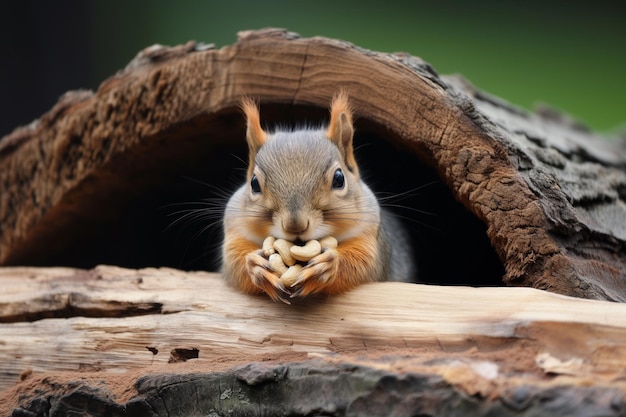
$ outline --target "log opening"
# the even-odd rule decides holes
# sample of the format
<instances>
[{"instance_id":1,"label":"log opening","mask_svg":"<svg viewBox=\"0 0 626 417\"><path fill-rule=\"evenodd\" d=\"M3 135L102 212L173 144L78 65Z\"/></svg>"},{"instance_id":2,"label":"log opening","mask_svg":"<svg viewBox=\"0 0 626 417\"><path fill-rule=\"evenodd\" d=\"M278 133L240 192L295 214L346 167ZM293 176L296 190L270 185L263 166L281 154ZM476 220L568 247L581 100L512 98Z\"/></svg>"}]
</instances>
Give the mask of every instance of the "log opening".
<instances>
[{"instance_id":1,"label":"log opening","mask_svg":"<svg viewBox=\"0 0 626 417\"><path fill-rule=\"evenodd\" d=\"M135 153L121 155L108 164L100 175L88 181L88 187L78 193L93 193L88 209L82 209L81 216L74 216L63 229L63 240L58 242L52 250L32 246L10 262L32 265L58 265L85 268L106 264L135 268L168 266L184 270L203 270L216 271L219 267L222 211L228 197L244 180L247 152L243 119L237 108L230 108L211 116L199 116L170 130L159 139L161 146L149 146L139 159ZM502 285L503 266L490 244L484 224L457 202L448 188L440 179L433 165L381 127L365 119L358 119L355 141L357 156L365 180L380 198L382 204L401 217L413 240L415 257L420 267L419 281L426 283L464 285ZM326 122L327 108L260 103L263 122L270 129L275 126L319 125Z\"/></svg>"}]
</instances>

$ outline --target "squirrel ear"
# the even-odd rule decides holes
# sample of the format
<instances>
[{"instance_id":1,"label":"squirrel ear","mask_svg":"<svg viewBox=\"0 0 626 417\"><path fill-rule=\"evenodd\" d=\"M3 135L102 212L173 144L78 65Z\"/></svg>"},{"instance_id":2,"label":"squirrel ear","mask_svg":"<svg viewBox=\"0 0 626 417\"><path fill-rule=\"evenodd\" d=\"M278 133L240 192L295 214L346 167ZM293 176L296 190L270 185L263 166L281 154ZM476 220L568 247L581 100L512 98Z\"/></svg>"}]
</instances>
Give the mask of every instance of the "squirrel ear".
<instances>
[{"instance_id":1,"label":"squirrel ear","mask_svg":"<svg viewBox=\"0 0 626 417\"><path fill-rule=\"evenodd\" d=\"M250 150L255 152L265 143L267 136L264 130L261 128L259 112L257 105L250 97L244 97L241 102L241 108L246 116L247 124L247 129L246 136Z\"/></svg>"},{"instance_id":2,"label":"squirrel ear","mask_svg":"<svg viewBox=\"0 0 626 417\"><path fill-rule=\"evenodd\" d=\"M353 137L354 131L352 117L352 111L346 92L342 90L334 96L331 105L330 114L330 122L326 134L329 139L339 148L347 168L353 173L357 174L357 166L353 151Z\"/></svg>"},{"instance_id":3,"label":"squirrel ear","mask_svg":"<svg viewBox=\"0 0 626 417\"><path fill-rule=\"evenodd\" d=\"M241 102L240 106L246 117L247 123L246 137L249 149L249 170L253 170L254 166L254 158L259 149L265 142L267 138L267 134L262 128L260 124L260 117L257 105L250 97L244 97Z\"/></svg>"}]
</instances>

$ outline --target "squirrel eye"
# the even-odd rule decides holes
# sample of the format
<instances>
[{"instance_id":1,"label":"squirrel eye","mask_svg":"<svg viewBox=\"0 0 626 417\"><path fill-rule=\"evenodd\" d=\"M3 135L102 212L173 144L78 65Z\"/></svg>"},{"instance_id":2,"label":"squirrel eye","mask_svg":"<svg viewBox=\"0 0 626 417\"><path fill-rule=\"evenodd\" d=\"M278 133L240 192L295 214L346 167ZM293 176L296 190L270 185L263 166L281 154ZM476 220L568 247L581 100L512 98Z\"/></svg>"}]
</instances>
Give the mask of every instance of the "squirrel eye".
<instances>
[{"instance_id":1,"label":"squirrel eye","mask_svg":"<svg viewBox=\"0 0 626 417\"><path fill-rule=\"evenodd\" d=\"M261 188L258 179L256 175L253 175L250 182L251 189L253 193L257 194L261 193Z\"/></svg>"},{"instance_id":2,"label":"squirrel eye","mask_svg":"<svg viewBox=\"0 0 626 417\"><path fill-rule=\"evenodd\" d=\"M337 169L334 173L333 176L332 185L332 189L343 189L345 185L345 178L343 173L341 169Z\"/></svg>"}]
</instances>

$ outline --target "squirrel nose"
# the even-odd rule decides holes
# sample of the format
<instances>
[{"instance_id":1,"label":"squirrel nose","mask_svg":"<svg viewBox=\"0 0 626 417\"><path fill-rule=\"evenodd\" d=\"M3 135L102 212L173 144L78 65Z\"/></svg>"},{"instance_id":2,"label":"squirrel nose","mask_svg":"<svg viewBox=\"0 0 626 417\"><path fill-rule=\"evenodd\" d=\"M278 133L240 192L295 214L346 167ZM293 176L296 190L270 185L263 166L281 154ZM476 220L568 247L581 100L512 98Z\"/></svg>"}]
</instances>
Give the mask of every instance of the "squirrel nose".
<instances>
[{"instance_id":1,"label":"squirrel nose","mask_svg":"<svg viewBox=\"0 0 626 417\"><path fill-rule=\"evenodd\" d=\"M309 223L308 219L304 218L295 218L293 217L286 220L283 220L282 225L283 230L288 233L291 234L299 235L305 232L309 227Z\"/></svg>"}]
</instances>

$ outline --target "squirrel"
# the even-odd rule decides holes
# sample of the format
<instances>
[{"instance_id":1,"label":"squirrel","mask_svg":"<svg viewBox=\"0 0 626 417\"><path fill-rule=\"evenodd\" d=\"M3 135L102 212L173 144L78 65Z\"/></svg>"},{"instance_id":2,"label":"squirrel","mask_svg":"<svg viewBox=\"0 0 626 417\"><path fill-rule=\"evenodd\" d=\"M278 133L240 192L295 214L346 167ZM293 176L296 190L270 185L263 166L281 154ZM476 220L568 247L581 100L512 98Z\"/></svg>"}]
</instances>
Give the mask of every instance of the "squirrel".
<instances>
[{"instance_id":1,"label":"squirrel","mask_svg":"<svg viewBox=\"0 0 626 417\"><path fill-rule=\"evenodd\" d=\"M364 283L389 280L409 282L414 281L416 270L406 232L392 214L381 208L375 195L361 179L353 148L354 132L352 110L346 93L340 90L331 101L329 125L324 129L303 128L290 131L278 129L270 134L261 128L258 105L249 98L244 98L240 104L247 121L246 136L249 152L246 183L231 196L226 206L223 220L224 234L222 249L222 272L228 282L244 293L265 293L274 300L289 303L288 297L304 297L316 293L331 295L341 293ZM263 241L268 235L300 243L333 235L339 243L335 249L327 248L307 263L300 273L295 287L286 288L260 249Z\"/></svg>"}]
</instances>

